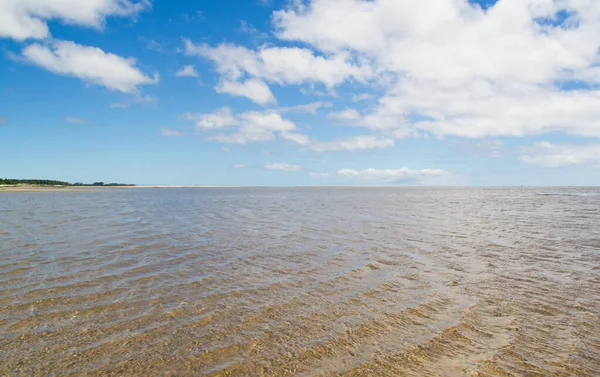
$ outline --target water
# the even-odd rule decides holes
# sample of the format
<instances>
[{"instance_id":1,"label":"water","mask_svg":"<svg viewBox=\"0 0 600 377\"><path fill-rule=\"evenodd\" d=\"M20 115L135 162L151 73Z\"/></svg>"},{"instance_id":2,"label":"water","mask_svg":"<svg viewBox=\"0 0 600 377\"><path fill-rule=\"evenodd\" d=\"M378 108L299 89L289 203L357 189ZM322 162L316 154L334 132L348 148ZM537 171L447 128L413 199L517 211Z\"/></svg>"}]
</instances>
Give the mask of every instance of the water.
<instances>
[{"instance_id":1,"label":"water","mask_svg":"<svg viewBox=\"0 0 600 377\"><path fill-rule=\"evenodd\" d=\"M89 192L0 193L0 376L76 375L331 376L600 376L600 188L443 188L349 189L120 189Z\"/></svg>"}]
</instances>

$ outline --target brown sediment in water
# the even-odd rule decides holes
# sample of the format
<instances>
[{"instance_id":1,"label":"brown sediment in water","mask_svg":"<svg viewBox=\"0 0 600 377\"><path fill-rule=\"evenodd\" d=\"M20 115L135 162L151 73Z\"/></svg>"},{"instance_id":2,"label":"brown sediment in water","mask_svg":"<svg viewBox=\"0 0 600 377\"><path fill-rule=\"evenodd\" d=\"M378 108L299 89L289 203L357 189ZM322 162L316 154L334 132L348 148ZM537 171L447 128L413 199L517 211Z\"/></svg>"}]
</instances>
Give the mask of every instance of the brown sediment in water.
<instances>
[{"instance_id":1,"label":"brown sediment in water","mask_svg":"<svg viewBox=\"0 0 600 377\"><path fill-rule=\"evenodd\" d=\"M284 376L600 376L600 189L369 189L257 189L215 190L109 190L72 196L35 194L3 197L0 216L0 376L77 375Z\"/></svg>"}]
</instances>

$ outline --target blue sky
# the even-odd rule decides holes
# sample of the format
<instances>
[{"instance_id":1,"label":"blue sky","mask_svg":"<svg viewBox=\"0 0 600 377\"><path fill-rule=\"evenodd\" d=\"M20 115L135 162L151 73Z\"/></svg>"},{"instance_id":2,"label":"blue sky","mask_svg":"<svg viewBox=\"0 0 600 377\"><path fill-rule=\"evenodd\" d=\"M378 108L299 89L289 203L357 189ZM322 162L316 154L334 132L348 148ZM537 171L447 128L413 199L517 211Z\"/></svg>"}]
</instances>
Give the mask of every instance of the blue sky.
<instances>
[{"instance_id":1,"label":"blue sky","mask_svg":"<svg viewBox=\"0 0 600 377\"><path fill-rule=\"evenodd\" d=\"M121 0L10 0L0 3L0 177L43 178L89 182L101 180L146 184L235 185L600 185L600 2L567 0L480 1L442 0L169 1Z\"/></svg>"}]
</instances>

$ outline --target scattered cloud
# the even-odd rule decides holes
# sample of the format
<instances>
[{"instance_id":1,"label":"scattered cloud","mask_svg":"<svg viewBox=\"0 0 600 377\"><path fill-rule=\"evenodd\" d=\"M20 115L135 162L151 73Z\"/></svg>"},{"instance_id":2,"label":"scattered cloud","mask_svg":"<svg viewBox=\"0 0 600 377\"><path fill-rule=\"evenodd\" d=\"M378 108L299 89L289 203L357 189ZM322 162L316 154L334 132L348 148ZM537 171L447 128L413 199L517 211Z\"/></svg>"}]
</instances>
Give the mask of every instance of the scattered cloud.
<instances>
[{"instance_id":1,"label":"scattered cloud","mask_svg":"<svg viewBox=\"0 0 600 377\"><path fill-rule=\"evenodd\" d=\"M138 92L138 86L158 83L159 78L157 73L152 79L135 67L136 61L132 58L126 58L106 52L96 47L83 46L69 41L54 40L47 45L35 43L24 48L22 53L25 60L57 74L76 77L84 81L105 87L112 90L127 93L134 93Z\"/></svg>"},{"instance_id":2,"label":"scattered cloud","mask_svg":"<svg viewBox=\"0 0 600 377\"><path fill-rule=\"evenodd\" d=\"M328 117L332 119L345 122L349 122L356 121L361 119L361 115L358 111L354 109L346 108L344 110L328 114Z\"/></svg>"},{"instance_id":3,"label":"scattered cloud","mask_svg":"<svg viewBox=\"0 0 600 377\"><path fill-rule=\"evenodd\" d=\"M273 163L267 162L264 166L266 169L271 170L275 170L292 172L301 170L301 168L299 165L295 165L284 163Z\"/></svg>"},{"instance_id":4,"label":"scattered cloud","mask_svg":"<svg viewBox=\"0 0 600 377\"><path fill-rule=\"evenodd\" d=\"M233 165L234 168L239 169L244 169L245 167L245 165L243 164L237 164Z\"/></svg>"},{"instance_id":5,"label":"scattered cloud","mask_svg":"<svg viewBox=\"0 0 600 377\"><path fill-rule=\"evenodd\" d=\"M311 144L313 142L308 135L295 132L282 132L281 134L281 138L284 138L283 139L299 145L304 146Z\"/></svg>"},{"instance_id":6,"label":"scattered cloud","mask_svg":"<svg viewBox=\"0 0 600 377\"><path fill-rule=\"evenodd\" d=\"M306 96L323 97L329 95L325 92L318 89L313 84L306 88L300 88L300 93ZM329 94L332 94L331 90Z\"/></svg>"},{"instance_id":7,"label":"scattered cloud","mask_svg":"<svg viewBox=\"0 0 600 377\"><path fill-rule=\"evenodd\" d=\"M177 130L168 128L161 128L159 131L162 136L171 137L181 137L185 135L182 131Z\"/></svg>"},{"instance_id":8,"label":"scattered cloud","mask_svg":"<svg viewBox=\"0 0 600 377\"><path fill-rule=\"evenodd\" d=\"M260 31L258 30L246 21L241 19L240 24L239 31L250 35L256 40L260 40L264 39L268 37L268 34Z\"/></svg>"},{"instance_id":9,"label":"scattered cloud","mask_svg":"<svg viewBox=\"0 0 600 377\"><path fill-rule=\"evenodd\" d=\"M550 167L560 167L564 166L585 164L594 165L600 167L600 143L582 144L553 144L545 141L536 144L528 149L526 153L519 158L526 163Z\"/></svg>"},{"instance_id":10,"label":"scattered cloud","mask_svg":"<svg viewBox=\"0 0 600 377\"><path fill-rule=\"evenodd\" d=\"M395 143L393 138L380 137L372 135L361 135L363 136L358 136L340 139L327 142L317 142L309 146L311 149L318 152L337 151L353 151L357 150L380 149L393 147Z\"/></svg>"},{"instance_id":11,"label":"scattered cloud","mask_svg":"<svg viewBox=\"0 0 600 377\"><path fill-rule=\"evenodd\" d=\"M158 42L152 39L144 37L140 37L140 40L145 43L145 47L149 50L162 54L164 54L165 50L163 46Z\"/></svg>"},{"instance_id":12,"label":"scattered cloud","mask_svg":"<svg viewBox=\"0 0 600 377\"><path fill-rule=\"evenodd\" d=\"M357 117L358 112L346 113L356 125L375 130L384 130L395 137L408 137L426 132L438 136L453 135L470 138L531 135L556 132L585 136L600 136L600 91L597 87L600 83L600 2L575 0L549 1L499 1L485 8L469 0L438 0L433 12L430 2L331 0L290 1L288 7L272 13L276 36L281 40L302 44L308 58L293 59L301 67L306 66L301 61L322 58L334 69L310 69L314 74L300 74L304 71L285 65L286 55L295 55L285 48L264 45L255 51L245 50L233 45L204 46L201 55L214 61L220 74L226 76L247 75L261 77L269 83L291 84L320 82L331 88L350 79L367 86L364 94L353 97L354 101L368 99L370 90L384 91L375 107ZM278 74L284 65L288 74Z\"/></svg>"},{"instance_id":13,"label":"scattered cloud","mask_svg":"<svg viewBox=\"0 0 600 377\"><path fill-rule=\"evenodd\" d=\"M235 96L240 96L245 97L260 105L264 106L270 104L276 103L276 100L270 89L262 80L254 78L242 82L238 81L222 81L215 89L217 93L226 93Z\"/></svg>"},{"instance_id":14,"label":"scattered cloud","mask_svg":"<svg viewBox=\"0 0 600 377\"><path fill-rule=\"evenodd\" d=\"M68 116L64 118L65 122L72 124L89 124L89 121L86 119L78 117L70 116Z\"/></svg>"},{"instance_id":15,"label":"scattered cloud","mask_svg":"<svg viewBox=\"0 0 600 377\"><path fill-rule=\"evenodd\" d=\"M364 100L372 99L374 96L372 94L368 93L363 93L361 94L356 94L352 96L352 101L355 102L366 101Z\"/></svg>"},{"instance_id":16,"label":"scattered cloud","mask_svg":"<svg viewBox=\"0 0 600 377\"><path fill-rule=\"evenodd\" d=\"M185 65L183 68L176 72L176 76L179 77L198 77L199 75L194 66L192 65Z\"/></svg>"},{"instance_id":17,"label":"scattered cloud","mask_svg":"<svg viewBox=\"0 0 600 377\"><path fill-rule=\"evenodd\" d=\"M376 185L381 184L395 184L444 185L452 183L452 174L444 170L436 169L411 169L405 167L394 169L377 169L373 168L363 169L354 169L346 168L331 172L310 172L309 176L315 178L323 178L348 180L362 184Z\"/></svg>"},{"instance_id":18,"label":"scattered cloud","mask_svg":"<svg viewBox=\"0 0 600 377\"><path fill-rule=\"evenodd\" d=\"M315 55L312 50L306 48L292 47L274 47L262 46L257 50L252 50L245 47L226 43L213 47L206 44L195 44L185 38L185 54L190 55L195 55L212 61L216 66L221 78L216 91L239 95L240 90L229 91L223 90L224 86L238 88L247 86L246 82L252 82L256 88L260 85L261 93L267 93L268 87L265 82L282 85L287 84L301 84L306 82L321 83L330 89L350 79L363 81L372 75L370 67L354 64L348 54L341 52L333 56L327 56Z\"/></svg>"},{"instance_id":19,"label":"scattered cloud","mask_svg":"<svg viewBox=\"0 0 600 377\"><path fill-rule=\"evenodd\" d=\"M249 142L270 141L278 139L287 141L313 151L320 152L343 151L351 151L388 148L393 147L395 142L393 138L373 135L363 135L339 139L326 142L320 142L299 131L296 125L291 121L282 117L279 109L273 109L262 111L253 111L236 114L228 106L211 113L184 113L179 117L183 120L194 122L198 131L206 135L207 139L228 143L245 144ZM289 111L305 111L323 106L320 102L319 105L311 104L293 109L283 109Z\"/></svg>"},{"instance_id":20,"label":"scattered cloud","mask_svg":"<svg viewBox=\"0 0 600 377\"><path fill-rule=\"evenodd\" d=\"M44 39L50 36L48 21L57 20L63 23L99 29L103 29L106 18L112 16L127 17L134 16L138 13L151 7L150 1L146 0L135 1L125 0L66 1L46 0L1 0L0 5L0 37L10 38L20 41L30 38L35 39Z\"/></svg>"},{"instance_id":21,"label":"scattered cloud","mask_svg":"<svg viewBox=\"0 0 600 377\"><path fill-rule=\"evenodd\" d=\"M119 108L124 109L129 107L129 104L127 103L117 102L119 103L114 103L110 104L110 107L113 108Z\"/></svg>"},{"instance_id":22,"label":"scattered cloud","mask_svg":"<svg viewBox=\"0 0 600 377\"><path fill-rule=\"evenodd\" d=\"M423 183L432 182L431 178L436 179L448 177L449 173L443 170L437 169L429 169L415 170L404 167L405 168L391 169L377 169L371 168L362 170L348 169L341 169L336 172L337 177L350 178L363 181L390 183L409 182L414 182Z\"/></svg>"},{"instance_id":23,"label":"scattered cloud","mask_svg":"<svg viewBox=\"0 0 600 377\"><path fill-rule=\"evenodd\" d=\"M252 111L238 114L234 114L230 108L225 107L214 112L205 114L187 113L181 115L181 119L194 122L196 126L196 130L204 134L208 134L206 139L230 143L245 144L249 142L270 141L289 133L294 132L297 128L293 122L284 118L278 113L272 110L262 111Z\"/></svg>"},{"instance_id":24,"label":"scattered cloud","mask_svg":"<svg viewBox=\"0 0 600 377\"><path fill-rule=\"evenodd\" d=\"M276 110L281 113L307 113L315 115L321 108L327 108L332 107L332 103L328 102L318 101L320 102L315 102L307 104L277 108Z\"/></svg>"}]
</instances>

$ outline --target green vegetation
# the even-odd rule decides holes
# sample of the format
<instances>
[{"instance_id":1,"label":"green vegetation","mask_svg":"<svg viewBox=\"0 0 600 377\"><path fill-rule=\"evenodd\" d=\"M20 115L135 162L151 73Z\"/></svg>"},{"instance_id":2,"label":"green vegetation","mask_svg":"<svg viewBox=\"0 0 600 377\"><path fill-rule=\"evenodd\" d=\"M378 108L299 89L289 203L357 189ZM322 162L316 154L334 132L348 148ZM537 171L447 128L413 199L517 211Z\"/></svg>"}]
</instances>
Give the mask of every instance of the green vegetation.
<instances>
[{"instance_id":1,"label":"green vegetation","mask_svg":"<svg viewBox=\"0 0 600 377\"><path fill-rule=\"evenodd\" d=\"M21 185L44 186L98 186L109 187L132 186L136 186L131 184L111 183L106 184L103 182L95 182L92 184L85 184L80 182L73 184L68 182L52 180L40 179L4 179L0 178L0 185Z\"/></svg>"}]
</instances>

